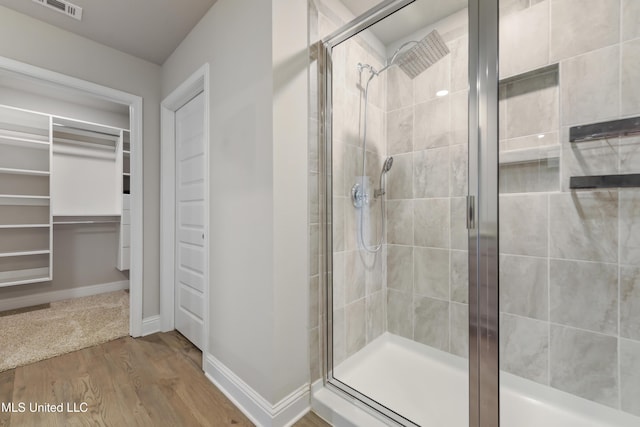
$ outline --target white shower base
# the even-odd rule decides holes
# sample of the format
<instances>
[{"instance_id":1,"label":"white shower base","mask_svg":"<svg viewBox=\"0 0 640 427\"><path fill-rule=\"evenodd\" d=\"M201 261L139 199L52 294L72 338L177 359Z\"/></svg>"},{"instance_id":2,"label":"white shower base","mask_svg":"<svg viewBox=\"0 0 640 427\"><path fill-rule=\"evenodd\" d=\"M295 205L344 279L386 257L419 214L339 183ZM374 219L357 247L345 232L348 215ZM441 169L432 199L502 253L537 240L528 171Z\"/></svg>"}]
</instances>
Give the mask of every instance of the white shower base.
<instances>
[{"instance_id":1,"label":"white shower base","mask_svg":"<svg viewBox=\"0 0 640 427\"><path fill-rule=\"evenodd\" d=\"M424 427L468 427L468 387L467 360L389 333L386 333L334 369L335 378ZM501 377L501 427L640 427L639 418L587 400L502 372ZM329 389L318 386L314 391L312 405L315 411L336 426L366 426L385 425L379 417L373 417L366 411Z\"/></svg>"}]
</instances>

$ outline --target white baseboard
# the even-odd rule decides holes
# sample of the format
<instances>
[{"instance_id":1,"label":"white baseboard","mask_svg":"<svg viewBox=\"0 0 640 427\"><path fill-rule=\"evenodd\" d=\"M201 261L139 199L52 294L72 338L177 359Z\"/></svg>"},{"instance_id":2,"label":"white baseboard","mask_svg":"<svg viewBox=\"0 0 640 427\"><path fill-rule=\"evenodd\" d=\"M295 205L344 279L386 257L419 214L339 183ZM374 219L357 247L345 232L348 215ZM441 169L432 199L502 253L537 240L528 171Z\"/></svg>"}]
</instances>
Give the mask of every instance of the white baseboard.
<instances>
[{"instance_id":1,"label":"white baseboard","mask_svg":"<svg viewBox=\"0 0 640 427\"><path fill-rule=\"evenodd\" d=\"M306 414L310 409L310 388L308 382L274 405L269 402L240 378L221 362L211 355L207 353L205 363L205 375L258 427L289 427Z\"/></svg>"},{"instance_id":2,"label":"white baseboard","mask_svg":"<svg viewBox=\"0 0 640 427\"><path fill-rule=\"evenodd\" d=\"M21 308L34 306L63 300L89 296L121 290L129 289L129 280L121 281L109 283L93 285L56 291L44 292L31 295L0 300L0 311L12 310Z\"/></svg>"},{"instance_id":3,"label":"white baseboard","mask_svg":"<svg viewBox=\"0 0 640 427\"><path fill-rule=\"evenodd\" d=\"M155 316L150 316L143 319L142 326L142 336L146 336L151 334L156 333L161 331L160 315L153 315Z\"/></svg>"}]
</instances>

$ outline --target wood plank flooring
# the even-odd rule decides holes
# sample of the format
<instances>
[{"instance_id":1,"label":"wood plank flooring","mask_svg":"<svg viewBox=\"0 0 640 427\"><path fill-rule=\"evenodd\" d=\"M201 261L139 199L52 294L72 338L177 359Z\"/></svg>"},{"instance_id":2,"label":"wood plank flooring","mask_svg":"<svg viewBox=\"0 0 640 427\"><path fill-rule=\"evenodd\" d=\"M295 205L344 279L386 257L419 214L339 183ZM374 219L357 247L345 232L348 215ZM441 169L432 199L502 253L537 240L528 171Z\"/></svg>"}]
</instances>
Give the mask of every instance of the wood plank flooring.
<instances>
[{"instance_id":1,"label":"wood plank flooring","mask_svg":"<svg viewBox=\"0 0 640 427\"><path fill-rule=\"evenodd\" d=\"M135 339L128 337L0 373L0 403L13 403L19 411L18 403L23 402L26 406L24 413L0 410L0 427L61 426L112 426L116 427L141 426L159 427L220 426L249 426L253 425L204 375L201 369L201 352L176 331ZM56 404L72 405L61 412L30 412L29 403ZM294 427L323 427L329 425L312 412L296 423ZM86 412L69 412L68 409L81 411L81 402L86 402Z\"/></svg>"}]
</instances>

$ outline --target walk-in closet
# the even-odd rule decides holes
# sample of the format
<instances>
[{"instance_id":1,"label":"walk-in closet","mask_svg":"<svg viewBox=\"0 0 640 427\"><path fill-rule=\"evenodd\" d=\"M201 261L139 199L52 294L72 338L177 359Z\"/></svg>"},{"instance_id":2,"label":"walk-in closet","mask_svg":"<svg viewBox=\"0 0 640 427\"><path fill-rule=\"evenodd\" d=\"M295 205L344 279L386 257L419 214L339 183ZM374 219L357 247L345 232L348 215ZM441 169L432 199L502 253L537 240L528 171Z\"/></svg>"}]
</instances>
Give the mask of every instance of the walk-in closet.
<instances>
[{"instance_id":1,"label":"walk-in closet","mask_svg":"<svg viewBox=\"0 0 640 427\"><path fill-rule=\"evenodd\" d=\"M25 362L19 354L39 353L59 341L78 348L129 334L129 275L131 252L131 142L129 106L104 100L78 90L48 83L10 72L1 72L0 77L0 322L4 322L4 333L16 341L11 355L5 355L3 370ZM61 324L72 325L63 329L52 344L46 342L47 329L59 318Z\"/></svg>"}]
</instances>

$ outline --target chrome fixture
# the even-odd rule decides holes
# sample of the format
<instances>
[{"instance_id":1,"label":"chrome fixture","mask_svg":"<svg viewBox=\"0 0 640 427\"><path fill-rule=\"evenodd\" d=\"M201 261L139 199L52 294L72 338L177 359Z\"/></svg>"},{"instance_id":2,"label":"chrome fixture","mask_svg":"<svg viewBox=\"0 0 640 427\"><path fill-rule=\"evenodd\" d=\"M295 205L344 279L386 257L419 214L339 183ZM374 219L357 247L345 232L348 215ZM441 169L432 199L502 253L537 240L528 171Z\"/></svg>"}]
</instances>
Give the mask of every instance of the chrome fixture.
<instances>
[{"instance_id":1,"label":"chrome fixture","mask_svg":"<svg viewBox=\"0 0 640 427\"><path fill-rule=\"evenodd\" d=\"M368 204L368 193L364 192L359 183L357 183L352 186L351 193L352 202L355 208L361 208L364 204Z\"/></svg>"},{"instance_id":2,"label":"chrome fixture","mask_svg":"<svg viewBox=\"0 0 640 427\"><path fill-rule=\"evenodd\" d=\"M419 41L411 40L400 45L382 69L377 70L369 64L358 63L357 68L361 81L363 71L369 71L369 76L365 85L364 96L364 117L361 182L353 185L351 192L352 202L355 208L360 209L360 244L367 252L374 253L378 252L382 246L386 229L386 211L383 197L386 192L386 175L393 165L393 157L388 157L384 162L380 176L380 184L378 189L374 190L374 199L381 197L380 205L382 222L381 227L381 233L375 245L371 246L364 241L363 226L363 206L368 204L369 196L365 189L366 163L368 88L372 79L395 65L399 66L412 80L450 52L439 33L435 29ZM413 45L410 49L404 50L407 46Z\"/></svg>"},{"instance_id":3,"label":"chrome fixture","mask_svg":"<svg viewBox=\"0 0 640 427\"><path fill-rule=\"evenodd\" d=\"M387 172L391 169L393 162L393 157L388 157L383 164L383 166L380 175L379 184L379 188L374 191L374 197L377 198L383 196L386 192L386 176Z\"/></svg>"}]
</instances>

